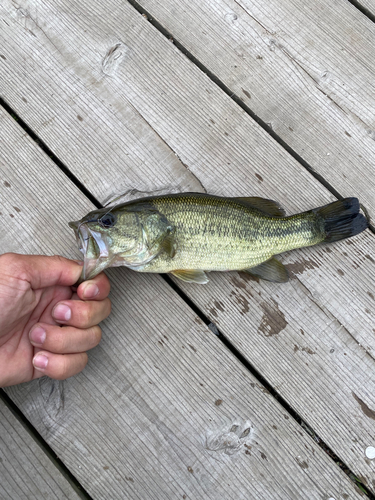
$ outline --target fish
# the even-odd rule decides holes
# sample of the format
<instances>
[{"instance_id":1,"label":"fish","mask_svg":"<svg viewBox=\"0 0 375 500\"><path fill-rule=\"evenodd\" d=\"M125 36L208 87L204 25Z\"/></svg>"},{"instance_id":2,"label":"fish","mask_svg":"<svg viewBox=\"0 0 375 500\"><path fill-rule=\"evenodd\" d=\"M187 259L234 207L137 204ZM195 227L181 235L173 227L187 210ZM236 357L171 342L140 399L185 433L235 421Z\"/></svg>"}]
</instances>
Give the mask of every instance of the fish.
<instances>
[{"instance_id":1,"label":"fish","mask_svg":"<svg viewBox=\"0 0 375 500\"><path fill-rule=\"evenodd\" d=\"M357 235L368 227L367 219L359 212L360 206L357 198L345 198L311 210L288 216L277 202L259 197L223 197L201 193L188 192L144 197L113 206L92 211L78 221L73 221L68 224L74 231L83 259L83 269L79 282L90 279L108 267L125 266L137 272L160 273L170 273L182 281L201 284L208 283L207 271L244 271L257 278L279 283L287 282L289 278L287 269L275 256L287 251L326 242L334 242Z\"/></svg>"}]
</instances>

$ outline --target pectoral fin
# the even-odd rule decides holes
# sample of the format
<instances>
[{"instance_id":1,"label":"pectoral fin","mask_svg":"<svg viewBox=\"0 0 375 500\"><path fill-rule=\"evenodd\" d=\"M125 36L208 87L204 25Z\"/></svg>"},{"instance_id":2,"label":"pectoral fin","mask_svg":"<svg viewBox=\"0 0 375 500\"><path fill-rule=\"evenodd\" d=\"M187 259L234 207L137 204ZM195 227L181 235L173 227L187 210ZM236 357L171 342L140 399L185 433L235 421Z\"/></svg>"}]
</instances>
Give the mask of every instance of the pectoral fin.
<instances>
[{"instance_id":1,"label":"pectoral fin","mask_svg":"<svg viewBox=\"0 0 375 500\"><path fill-rule=\"evenodd\" d=\"M192 282L200 284L205 284L209 281L204 271L198 270L175 270L170 272L172 274L183 281L188 282Z\"/></svg>"},{"instance_id":2,"label":"pectoral fin","mask_svg":"<svg viewBox=\"0 0 375 500\"><path fill-rule=\"evenodd\" d=\"M176 255L177 245L173 233L167 235L162 242L161 246L166 253L167 253L170 258L172 258Z\"/></svg>"},{"instance_id":3,"label":"pectoral fin","mask_svg":"<svg viewBox=\"0 0 375 500\"><path fill-rule=\"evenodd\" d=\"M273 257L265 262L255 267L248 269L242 270L251 275L268 281L280 283L287 282L289 278L288 272L286 268L283 264Z\"/></svg>"},{"instance_id":4,"label":"pectoral fin","mask_svg":"<svg viewBox=\"0 0 375 500\"><path fill-rule=\"evenodd\" d=\"M263 212L268 215L273 216L281 217L285 216L285 212L283 208L275 201L258 197L237 197L235 199L244 203Z\"/></svg>"}]
</instances>

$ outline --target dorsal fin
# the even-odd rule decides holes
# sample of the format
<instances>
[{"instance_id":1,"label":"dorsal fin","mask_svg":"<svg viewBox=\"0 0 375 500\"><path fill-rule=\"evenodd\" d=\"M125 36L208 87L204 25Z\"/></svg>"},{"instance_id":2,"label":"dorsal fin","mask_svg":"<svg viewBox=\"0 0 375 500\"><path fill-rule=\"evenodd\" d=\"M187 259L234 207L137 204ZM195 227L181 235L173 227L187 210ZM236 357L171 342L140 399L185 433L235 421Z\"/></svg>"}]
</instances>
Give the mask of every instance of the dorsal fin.
<instances>
[{"instance_id":1,"label":"dorsal fin","mask_svg":"<svg viewBox=\"0 0 375 500\"><path fill-rule=\"evenodd\" d=\"M236 197L234 199L242 202L252 207L263 212L268 215L280 217L284 217L285 213L284 209L280 207L280 205L275 201L258 197Z\"/></svg>"}]
</instances>

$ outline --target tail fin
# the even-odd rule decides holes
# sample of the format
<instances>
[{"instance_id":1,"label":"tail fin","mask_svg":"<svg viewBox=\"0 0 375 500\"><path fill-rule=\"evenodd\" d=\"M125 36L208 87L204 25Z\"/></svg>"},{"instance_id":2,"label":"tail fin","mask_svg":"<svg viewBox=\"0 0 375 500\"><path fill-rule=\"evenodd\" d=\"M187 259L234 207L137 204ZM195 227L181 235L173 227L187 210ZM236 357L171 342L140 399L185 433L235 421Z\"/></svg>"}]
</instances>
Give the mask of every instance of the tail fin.
<instances>
[{"instance_id":1,"label":"tail fin","mask_svg":"<svg viewBox=\"0 0 375 500\"><path fill-rule=\"evenodd\" d=\"M344 239L358 234L365 230L368 226L367 220L363 215L359 213L360 206L357 198L345 198L345 199L337 201L313 210L316 214L324 220L324 229L326 236L324 241L328 242L332 242Z\"/></svg>"}]
</instances>

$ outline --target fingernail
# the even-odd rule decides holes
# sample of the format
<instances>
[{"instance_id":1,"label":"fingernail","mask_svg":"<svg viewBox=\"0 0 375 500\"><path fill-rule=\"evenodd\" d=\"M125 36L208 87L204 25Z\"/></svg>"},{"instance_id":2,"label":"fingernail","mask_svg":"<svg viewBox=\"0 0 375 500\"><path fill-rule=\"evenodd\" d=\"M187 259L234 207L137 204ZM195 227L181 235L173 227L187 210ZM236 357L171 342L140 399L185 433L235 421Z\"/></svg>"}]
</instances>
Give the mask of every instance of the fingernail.
<instances>
[{"instance_id":1,"label":"fingernail","mask_svg":"<svg viewBox=\"0 0 375 500\"><path fill-rule=\"evenodd\" d=\"M60 304L55 307L55 308L52 314L55 320L60 321L67 321L71 319L71 311L70 307L64 304Z\"/></svg>"},{"instance_id":2,"label":"fingernail","mask_svg":"<svg viewBox=\"0 0 375 500\"><path fill-rule=\"evenodd\" d=\"M84 298L93 298L99 294L99 289L97 285L93 283L90 283L86 285L83 291L83 294Z\"/></svg>"},{"instance_id":3,"label":"fingernail","mask_svg":"<svg viewBox=\"0 0 375 500\"><path fill-rule=\"evenodd\" d=\"M37 326L30 332L29 337L31 342L36 345L42 345L44 342L46 338L46 334L45 330L41 327Z\"/></svg>"},{"instance_id":4,"label":"fingernail","mask_svg":"<svg viewBox=\"0 0 375 500\"><path fill-rule=\"evenodd\" d=\"M42 370L46 368L48 364L48 359L45 355L39 354L37 354L33 359L33 364L35 368L40 369Z\"/></svg>"}]
</instances>

